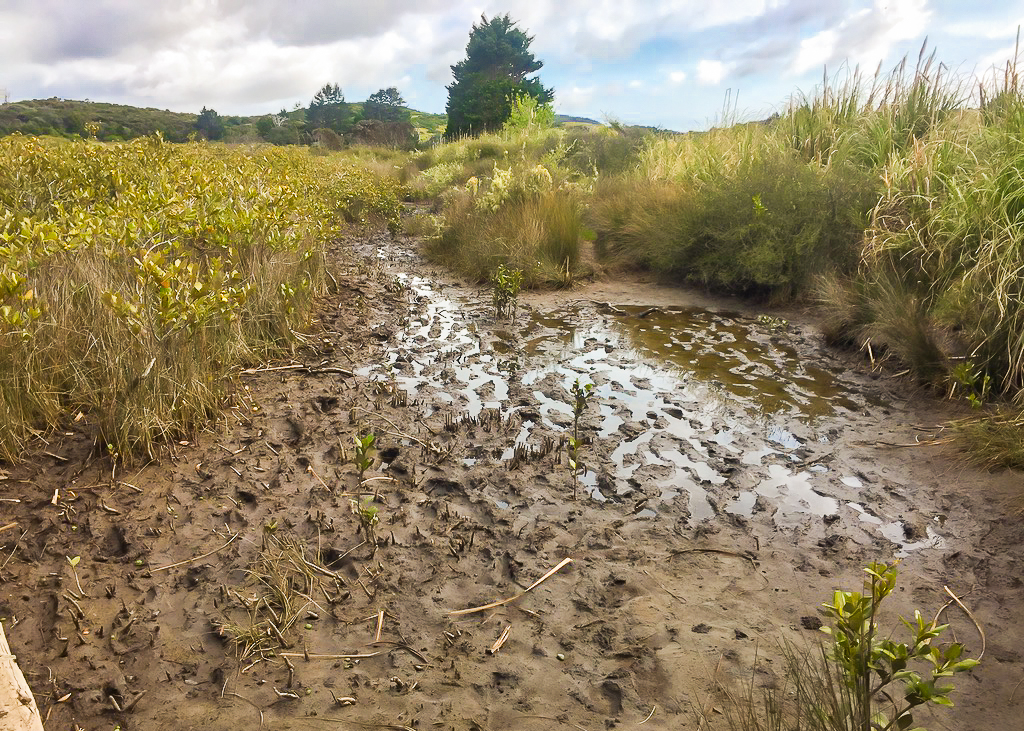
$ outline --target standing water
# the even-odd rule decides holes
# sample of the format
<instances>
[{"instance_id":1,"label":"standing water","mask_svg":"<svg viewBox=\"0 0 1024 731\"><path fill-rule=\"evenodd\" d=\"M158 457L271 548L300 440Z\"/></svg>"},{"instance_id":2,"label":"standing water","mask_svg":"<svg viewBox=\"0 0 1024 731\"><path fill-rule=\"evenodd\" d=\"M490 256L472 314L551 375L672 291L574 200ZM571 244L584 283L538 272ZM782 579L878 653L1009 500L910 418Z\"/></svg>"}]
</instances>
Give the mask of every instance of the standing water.
<instances>
[{"instance_id":1,"label":"standing water","mask_svg":"<svg viewBox=\"0 0 1024 731\"><path fill-rule=\"evenodd\" d=\"M782 322L696 308L661 308L586 304L554 311L521 311L514 322L498 321L476 295L450 294L426 278L399 274L397 279L410 295L409 320L391 341L385 361L362 369L362 375L391 382L432 414L442 410L453 419L478 419L484 412L519 424L502 453L476 455L464 461L467 469L488 461L513 465L517 455L539 450L554 434L563 442L573 432L573 382L594 384L591 402L581 419L581 433L593 442L583 449L587 471L578 477L580 486L593 501L633 502L635 519L657 519L663 506L684 504L691 525L718 519L747 519L765 511L777 527L795 529L810 519L832 523L841 517L894 544L896 556L943 542L931 525L924 532L908 530L900 519L872 513L869 484L832 466L832 448L844 418L885 404L870 400L836 368L827 367L825 353L802 357L808 346Z\"/></svg>"}]
</instances>

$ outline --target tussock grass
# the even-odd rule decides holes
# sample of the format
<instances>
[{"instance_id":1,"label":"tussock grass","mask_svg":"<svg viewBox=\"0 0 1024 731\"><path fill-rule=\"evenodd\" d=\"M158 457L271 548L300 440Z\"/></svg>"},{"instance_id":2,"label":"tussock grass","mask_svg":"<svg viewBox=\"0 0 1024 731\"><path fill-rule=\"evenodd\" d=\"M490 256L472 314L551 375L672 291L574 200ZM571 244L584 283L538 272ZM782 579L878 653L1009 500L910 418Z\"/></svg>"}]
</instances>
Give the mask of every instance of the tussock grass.
<instances>
[{"instance_id":1,"label":"tussock grass","mask_svg":"<svg viewBox=\"0 0 1024 731\"><path fill-rule=\"evenodd\" d=\"M998 409L992 414L955 421L952 424L959 448L967 461L985 469L1012 468L1024 471L1024 412L1009 408Z\"/></svg>"},{"instance_id":2,"label":"tussock grass","mask_svg":"<svg viewBox=\"0 0 1024 731\"><path fill-rule=\"evenodd\" d=\"M694 142L656 141L643 157L648 179L615 181L598 185L590 212L599 236L599 252L621 263L649 268L674 278L734 292L781 298L803 295L816 274L832 269L851 270L857 262L857 249L866 216L874 199L868 182L853 170L823 168L802 163L793 152L757 141L762 132L742 133L739 147L729 151L714 143L715 152L701 163L674 155Z\"/></svg>"},{"instance_id":3,"label":"tussock grass","mask_svg":"<svg viewBox=\"0 0 1024 731\"><path fill-rule=\"evenodd\" d=\"M906 368L922 383L940 387L945 386L951 357L963 357L955 348L958 341L936 324L930 312L927 291L915 283L909 283L892 270L873 271L870 278L863 276L851 279L834 274L821 277L818 281L816 295L824 316L820 327L827 341L833 344L850 345L864 350L874 362L888 357L895 359L897 367Z\"/></svg>"},{"instance_id":4,"label":"tussock grass","mask_svg":"<svg viewBox=\"0 0 1024 731\"><path fill-rule=\"evenodd\" d=\"M529 288L544 285L565 286L571 283L579 261L579 242L582 229L580 202L572 191L549 190L502 203L494 210L480 207L478 198L468 191L458 192L449 197L445 210L441 232L427 243L426 252L429 257L441 262L477 282L487 282L500 265L523 271L523 285Z\"/></svg>"},{"instance_id":5,"label":"tussock grass","mask_svg":"<svg viewBox=\"0 0 1024 731\"><path fill-rule=\"evenodd\" d=\"M870 717L870 708L862 708L857 696L848 686L823 647L800 648L790 643L780 645L779 654L783 664L783 681L780 687L755 688L752 677L749 686L729 692L728 702L723 705L726 724L731 731L854 731L863 727L860 721Z\"/></svg>"}]
</instances>

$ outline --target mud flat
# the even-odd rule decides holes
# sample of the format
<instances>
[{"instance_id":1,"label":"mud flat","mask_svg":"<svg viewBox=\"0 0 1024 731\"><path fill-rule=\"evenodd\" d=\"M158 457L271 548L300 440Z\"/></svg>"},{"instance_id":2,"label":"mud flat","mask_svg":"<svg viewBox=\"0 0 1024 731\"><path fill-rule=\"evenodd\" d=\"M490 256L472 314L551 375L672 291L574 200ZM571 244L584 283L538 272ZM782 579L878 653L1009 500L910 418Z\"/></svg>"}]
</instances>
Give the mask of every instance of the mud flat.
<instances>
[{"instance_id":1,"label":"mud flat","mask_svg":"<svg viewBox=\"0 0 1024 731\"><path fill-rule=\"evenodd\" d=\"M494 320L487 292L461 284L418 259L414 241L370 237L356 243L360 264L342 264L338 291L324 302L318 332L295 357L242 375L237 401L224 420L154 464L128 470L95 457L83 423L51 438L45 454L0 472L4 531L0 573L0 617L50 729L402 728L502 729L698 728L699 718L721 726L722 684L779 682L778 641L814 641L818 606L837 586L855 587L867 561L903 560L890 620L917 607L931 616L956 592L984 626L987 642L982 667L957 681L956 708L921 724L932 728L1006 729L1018 726L1024 694L1022 595L1019 473L988 474L956 465L941 429L950 407L889 378L874 377L822 347L811 322L801 313L763 313L639 281L599 283L569 292L527 295L514 322ZM595 385L579 423L584 474L567 468L567 441L574 428L572 385ZM359 482L353 436L369 428L377 436L377 461ZM972 621L950 609L946 615L975 656L982 646ZM516 600L473 613L453 613L520 595Z\"/></svg>"}]
</instances>

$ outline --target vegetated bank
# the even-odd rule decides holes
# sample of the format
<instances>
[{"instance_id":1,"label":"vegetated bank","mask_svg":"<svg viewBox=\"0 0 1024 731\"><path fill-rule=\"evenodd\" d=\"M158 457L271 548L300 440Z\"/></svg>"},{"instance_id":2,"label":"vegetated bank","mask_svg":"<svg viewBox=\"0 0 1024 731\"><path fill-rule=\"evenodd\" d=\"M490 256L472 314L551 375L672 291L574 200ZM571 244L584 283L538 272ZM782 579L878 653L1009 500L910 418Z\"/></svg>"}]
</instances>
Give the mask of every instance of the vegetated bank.
<instances>
[{"instance_id":1,"label":"vegetated bank","mask_svg":"<svg viewBox=\"0 0 1024 731\"><path fill-rule=\"evenodd\" d=\"M915 66L904 61L889 73L866 77L855 71L824 81L811 95L796 94L781 112L762 122L730 125L684 135L635 132L617 125L596 129L554 129L531 104L520 104L502 133L455 141L417 156L412 190L440 202L441 212L428 254L478 281L487 281L500 264L524 270L524 285L567 284L581 274L580 240L596 238L596 252L604 266L648 269L670 279L775 302L816 300L823 306L825 335L831 342L864 348L874 360L888 358L922 382L964 398L979 407L998 396L1018 405L1024 397L1024 204L1024 101L1016 64L983 80L955 76L923 51ZM986 463L1024 466L1020 415L1008 407L960 425L973 457Z\"/></svg>"},{"instance_id":2,"label":"vegetated bank","mask_svg":"<svg viewBox=\"0 0 1024 731\"><path fill-rule=\"evenodd\" d=\"M269 147L235 148L204 144L171 145L156 136L118 144L16 136L0 139L0 459L16 461L33 439L74 418L96 426L96 439L117 457L152 452L156 443L191 431L221 408L232 370L290 347L313 313L314 298L328 285L326 250L346 226L374 222L398 227L400 188L396 181L330 156L310 155L308 150Z\"/></svg>"}]
</instances>

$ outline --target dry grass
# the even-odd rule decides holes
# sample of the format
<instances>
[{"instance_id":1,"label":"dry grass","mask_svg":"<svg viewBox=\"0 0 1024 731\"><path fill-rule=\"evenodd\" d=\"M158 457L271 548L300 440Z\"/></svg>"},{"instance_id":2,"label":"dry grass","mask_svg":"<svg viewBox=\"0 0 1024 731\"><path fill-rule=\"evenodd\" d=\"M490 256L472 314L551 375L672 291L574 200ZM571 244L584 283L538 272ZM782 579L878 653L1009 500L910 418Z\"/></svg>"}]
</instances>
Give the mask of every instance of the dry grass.
<instances>
[{"instance_id":1,"label":"dry grass","mask_svg":"<svg viewBox=\"0 0 1024 731\"><path fill-rule=\"evenodd\" d=\"M1010 468L1024 470L1024 412L1005 408L994 413L953 422L952 426L957 438L957 444L967 461L985 469Z\"/></svg>"},{"instance_id":2,"label":"dry grass","mask_svg":"<svg viewBox=\"0 0 1024 731\"><path fill-rule=\"evenodd\" d=\"M340 578L319 564L319 557L307 558L304 547L295 539L277 534L275 530L264 527L262 548L248 569L246 586L242 590L226 588L227 594L234 600L236 609L216 625L219 633L233 644L239 663L267 657L293 645L293 630L312 611L319 617L327 614L323 606L334 602L345 587ZM244 618L239 617L239 611L244 614Z\"/></svg>"}]
</instances>

